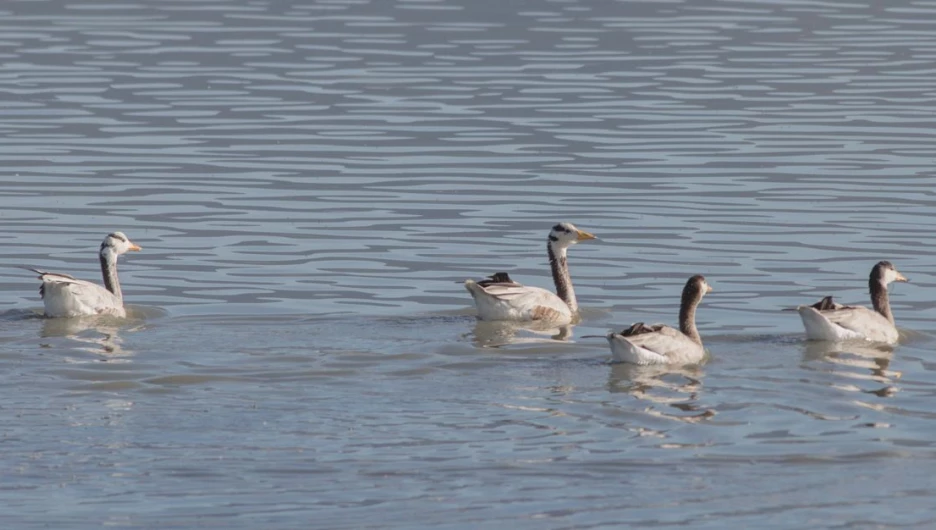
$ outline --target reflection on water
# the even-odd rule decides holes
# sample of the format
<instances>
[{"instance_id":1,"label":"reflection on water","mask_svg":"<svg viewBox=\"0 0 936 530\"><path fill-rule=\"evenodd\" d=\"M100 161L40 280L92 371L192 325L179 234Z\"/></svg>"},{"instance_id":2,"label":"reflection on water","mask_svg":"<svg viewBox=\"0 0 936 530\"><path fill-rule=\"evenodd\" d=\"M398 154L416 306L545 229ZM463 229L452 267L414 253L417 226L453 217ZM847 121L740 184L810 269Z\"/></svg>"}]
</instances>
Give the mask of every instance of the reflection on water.
<instances>
[{"instance_id":1,"label":"reflection on water","mask_svg":"<svg viewBox=\"0 0 936 530\"><path fill-rule=\"evenodd\" d=\"M644 410L649 414L685 422L698 422L716 415L715 409L701 408L698 404L703 387L702 380L705 374L702 368L697 366L687 367L674 367L662 365L641 366L623 363L609 364L610 372L607 383L607 390L613 393L627 393L642 401L646 401L649 406Z\"/></svg>"},{"instance_id":2,"label":"reflection on water","mask_svg":"<svg viewBox=\"0 0 936 530\"><path fill-rule=\"evenodd\" d=\"M132 333L143 328L142 324L124 321L113 317L105 316L98 317L52 318L43 319L41 337L67 337L77 343L74 349L111 358L126 357L134 354L132 350L124 348L120 333Z\"/></svg>"},{"instance_id":3,"label":"reflection on water","mask_svg":"<svg viewBox=\"0 0 936 530\"><path fill-rule=\"evenodd\" d=\"M128 316L124 319L108 315L65 318L48 318L41 315L41 310L8 312L7 318L24 318L28 320L36 320L41 321L40 338L53 338L62 337L74 341L76 350L104 356L110 358L129 357L135 352L125 347L122 335L140 332L148 327L146 322L165 317L167 313L161 308L134 305L126 307Z\"/></svg>"},{"instance_id":4,"label":"reflection on water","mask_svg":"<svg viewBox=\"0 0 936 530\"><path fill-rule=\"evenodd\" d=\"M524 322L484 321L478 320L471 335L473 342L477 347L486 348L496 348L509 345L565 342L572 338L574 325L557 326L541 322Z\"/></svg>"},{"instance_id":5,"label":"reflection on water","mask_svg":"<svg viewBox=\"0 0 936 530\"><path fill-rule=\"evenodd\" d=\"M857 340L841 342L821 341L805 341L803 347L803 363L819 363L820 369L832 371L838 376L857 381L869 381L882 385L871 389L863 389L855 384L839 384L840 388L870 393L883 397L893 396L898 390L895 382L902 377L902 372L889 370L896 347L890 345Z\"/></svg>"}]
</instances>

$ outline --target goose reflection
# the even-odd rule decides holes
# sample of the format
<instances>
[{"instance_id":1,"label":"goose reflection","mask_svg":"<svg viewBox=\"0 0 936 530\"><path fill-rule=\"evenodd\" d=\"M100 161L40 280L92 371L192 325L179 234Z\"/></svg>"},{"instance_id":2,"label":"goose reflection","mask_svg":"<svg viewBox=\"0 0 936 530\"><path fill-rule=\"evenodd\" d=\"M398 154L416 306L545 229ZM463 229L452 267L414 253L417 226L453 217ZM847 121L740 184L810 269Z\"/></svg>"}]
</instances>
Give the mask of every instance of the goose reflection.
<instances>
[{"instance_id":1,"label":"goose reflection","mask_svg":"<svg viewBox=\"0 0 936 530\"><path fill-rule=\"evenodd\" d=\"M478 320L475 325L473 332L473 342L477 347L486 348L495 348L515 344L544 344L560 342L567 342L573 335L573 325L554 326L546 322L532 322L484 321Z\"/></svg>"},{"instance_id":2,"label":"goose reflection","mask_svg":"<svg viewBox=\"0 0 936 530\"><path fill-rule=\"evenodd\" d=\"M853 385L846 385L846 389L870 393L883 397L890 396L897 392L896 381L902 376L901 372L888 369L894 354L894 347L887 344L863 341L819 342L810 341L803 344L803 362L810 364L820 362L831 366L831 371L840 376L859 381L871 381L885 386L871 390L865 390Z\"/></svg>"},{"instance_id":3,"label":"goose reflection","mask_svg":"<svg viewBox=\"0 0 936 530\"><path fill-rule=\"evenodd\" d=\"M651 365L645 366L618 363L609 365L610 371L607 388L610 393L627 393L651 405L644 411L652 415L690 423L702 421L715 415L715 410L702 408L698 403L700 394L703 387L702 382L704 372L700 366L693 366L676 368L663 365ZM653 405L661 405L675 409L679 412L670 413L657 409Z\"/></svg>"},{"instance_id":4,"label":"goose reflection","mask_svg":"<svg viewBox=\"0 0 936 530\"><path fill-rule=\"evenodd\" d=\"M108 316L90 317L44 319L42 324L41 337L45 338L58 337L65 337L80 344L79 350L115 359L128 357L134 354L133 350L124 347L121 333L137 331L142 325L128 325L126 320Z\"/></svg>"}]
</instances>

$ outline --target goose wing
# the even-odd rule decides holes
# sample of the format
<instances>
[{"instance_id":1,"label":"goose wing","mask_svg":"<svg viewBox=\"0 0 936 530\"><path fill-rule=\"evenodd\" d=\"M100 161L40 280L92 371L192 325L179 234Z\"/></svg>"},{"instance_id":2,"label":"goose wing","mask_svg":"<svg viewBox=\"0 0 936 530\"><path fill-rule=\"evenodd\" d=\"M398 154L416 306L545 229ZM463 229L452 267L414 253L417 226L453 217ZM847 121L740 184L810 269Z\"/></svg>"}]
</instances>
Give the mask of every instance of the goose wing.
<instances>
[{"instance_id":1,"label":"goose wing","mask_svg":"<svg viewBox=\"0 0 936 530\"><path fill-rule=\"evenodd\" d=\"M826 296L819 301L809 306L819 311L836 310L841 309L845 309L847 306L842 305L835 302L834 301L832 296Z\"/></svg>"},{"instance_id":2,"label":"goose wing","mask_svg":"<svg viewBox=\"0 0 936 530\"><path fill-rule=\"evenodd\" d=\"M671 357L690 347L698 347L698 344L693 341L679 330L669 326L660 324L656 324L652 326L647 326L653 331L640 333L635 335L627 336L627 340L640 347L666 357Z\"/></svg>"},{"instance_id":3,"label":"goose wing","mask_svg":"<svg viewBox=\"0 0 936 530\"><path fill-rule=\"evenodd\" d=\"M556 320L571 317L571 312L567 304L555 294L548 290L539 287L527 286L515 283L508 284L493 284L484 288L485 293L496 300L505 303L520 312L529 314L529 320Z\"/></svg>"},{"instance_id":4,"label":"goose wing","mask_svg":"<svg viewBox=\"0 0 936 530\"><path fill-rule=\"evenodd\" d=\"M62 273L49 272L31 268L27 269L38 274L38 278L42 281L39 291L41 296L44 298L47 284L62 286L69 286L68 289L74 292L80 292L88 290L103 289L103 287L88 281L78 279L70 275Z\"/></svg>"},{"instance_id":5,"label":"goose wing","mask_svg":"<svg viewBox=\"0 0 936 530\"><path fill-rule=\"evenodd\" d=\"M479 316L484 320L506 320L568 322L572 320L573 315L567 304L555 294L545 289L523 285L512 281L500 282L489 280L478 282L467 280L465 286L474 298L479 311Z\"/></svg>"},{"instance_id":6,"label":"goose wing","mask_svg":"<svg viewBox=\"0 0 936 530\"><path fill-rule=\"evenodd\" d=\"M522 285L512 280L506 272L497 272L484 280L476 282L479 286L486 287L496 285L512 287L522 287Z\"/></svg>"},{"instance_id":7,"label":"goose wing","mask_svg":"<svg viewBox=\"0 0 936 530\"><path fill-rule=\"evenodd\" d=\"M883 316L879 313L866 307L860 306L840 306L834 309L819 311L823 316L831 322L848 330L856 332L861 334L872 340L878 340L871 336L880 331L893 328L893 325Z\"/></svg>"},{"instance_id":8,"label":"goose wing","mask_svg":"<svg viewBox=\"0 0 936 530\"><path fill-rule=\"evenodd\" d=\"M512 303L554 294L544 289L527 286L517 283L512 282L510 283L488 283L483 286L480 282L478 285L482 287L484 293L491 297L501 301Z\"/></svg>"},{"instance_id":9,"label":"goose wing","mask_svg":"<svg viewBox=\"0 0 936 530\"><path fill-rule=\"evenodd\" d=\"M44 271L30 267L26 267L27 270L34 272L38 274L38 278L44 282L47 281L75 281L79 282L84 281L67 274Z\"/></svg>"},{"instance_id":10,"label":"goose wing","mask_svg":"<svg viewBox=\"0 0 936 530\"><path fill-rule=\"evenodd\" d=\"M39 290L40 295L45 303L46 315L51 316L73 316L93 314L111 314L120 315L124 312L122 300L100 285L65 274L29 269L39 274L38 278L42 281Z\"/></svg>"}]
</instances>

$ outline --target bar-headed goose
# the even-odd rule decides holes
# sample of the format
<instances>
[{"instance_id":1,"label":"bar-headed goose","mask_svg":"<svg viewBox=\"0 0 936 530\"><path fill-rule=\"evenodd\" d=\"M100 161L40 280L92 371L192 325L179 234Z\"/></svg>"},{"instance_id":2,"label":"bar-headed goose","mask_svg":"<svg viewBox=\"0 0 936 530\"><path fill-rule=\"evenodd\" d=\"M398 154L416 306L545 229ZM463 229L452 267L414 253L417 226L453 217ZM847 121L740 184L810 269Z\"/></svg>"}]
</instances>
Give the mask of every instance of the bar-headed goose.
<instances>
[{"instance_id":1,"label":"bar-headed goose","mask_svg":"<svg viewBox=\"0 0 936 530\"><path fill-rule=\"evenodd\" d=\"M49 317L70 317L96 315L112 315L120 317L126 317L116 266L118 256L129 251L140 251L141 247L133 243L121 232L115 232L106 236L100 247L99 257L104 283L103 287L94 283L78 279L66 274L47 272L35 269L29 269L39 274L42 281L39 291L44 303L44 314Z\"/></svg>"},{"instance_id":2,"label":"bar-headed goose","mask_svg":"<svg viewBox=\"0 0 936 530\"><path fill-rule=\"evenodd\" d=\"M704 295L713 291L702 275L695 275L688 280L682 292L679 315L679 330L663 324L646 325L640 321L620 333L608 333L606 337L610 345L613 361L644 365L657 365L661 364L682 365L699 363L706 355L695 322L695 311Z\"/></svg>"},{"instance_id":3,"label":"bar-headed goose","mask_svg":"<svg viewBox=\"0 0 936 530\"><path fill-rule=\"evenodd\" d=\"M498 273L483 281L466 280L464 285L474 299L480 319L494 321L548 321L558 324L572 323L578 319L578 307L569 272L567 261L567 248L580 241L595 239L594 235L580 230L570 223L564 222L554 226L548 236L547 253L556 290L555 294L545 289L522 285L511 280L506 273Z\"/></svg>"},{"instance_id":4,"label":"bar-headed goose","mask_svg":"<svg viewBox=\"0 0 936 530\"><path fill-rule=\"evenodd\" d=\"M861 339L892 344L898 341L899 335L890 306L887 286L893 282L906 282L908 281L889 261L881 261L872 268L869 279L869 286L873 310L863 306L847 306L835 303L829 295L813 305L804 305L797 308L803 322L808 339L835 341Z\"/></svg>"}]
</instances>

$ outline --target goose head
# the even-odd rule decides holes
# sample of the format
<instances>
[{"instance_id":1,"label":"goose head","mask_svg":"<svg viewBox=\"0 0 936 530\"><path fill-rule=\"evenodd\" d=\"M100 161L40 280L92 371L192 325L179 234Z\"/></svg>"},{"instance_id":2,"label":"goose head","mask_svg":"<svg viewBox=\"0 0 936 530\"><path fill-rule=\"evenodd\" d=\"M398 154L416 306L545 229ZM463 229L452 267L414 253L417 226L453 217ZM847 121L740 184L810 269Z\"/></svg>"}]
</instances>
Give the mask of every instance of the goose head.
<instances>
[{"instance_id":1,"label":"goose head","mask_svg":"<svg viewBox=\"0 0 936 530\"><path fill-rule=\"evenodd\" d=\"M693 275L687 282L684 288L682 296L682 306L694 306L707 294L714 290L707 282L703 275Z\"/></svg>"},{"instance_id":2,"label":"goose head","mask_svg":"<svg viewBox=\"0 0 936 530\"><path fill-rule=\"evenodd\" d=\"M908 282L909 280L899 272L897 270L891 262L887 261L881 261L873 267L870 278L871 282L875 282L880 283L886 286L893 282Z\"/></svg>"},{"instance_id":3,"label":"goose head","mask_svg":"<svg viewBox=\"0 0 936 530\"><path fill-rule=\"evenodd\" d=\"M122 232L117 231L107 235L101 245L100 252L102 256L109 254L114 256L123 254L129 251L140 251L142 248L129 240L129 238Z\"/></svg>"},{"instance_id":4,"label":"goose head","mask_svg":"<svg viewBox=\"0 0 936 530\"><path fill-rule=\"evenodd\" d=\"M596 239L594 235L578 229L571 223L565 222L561 222L552 227L549 236L550 244L559 248L566 248L581 241Z\"/></svg>"}]
</instances>

